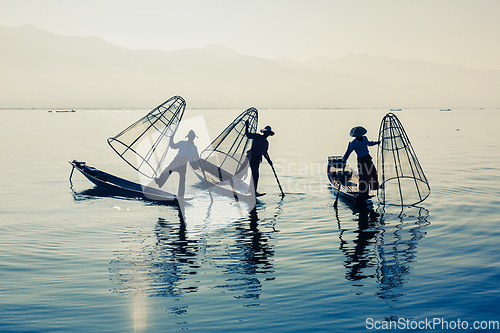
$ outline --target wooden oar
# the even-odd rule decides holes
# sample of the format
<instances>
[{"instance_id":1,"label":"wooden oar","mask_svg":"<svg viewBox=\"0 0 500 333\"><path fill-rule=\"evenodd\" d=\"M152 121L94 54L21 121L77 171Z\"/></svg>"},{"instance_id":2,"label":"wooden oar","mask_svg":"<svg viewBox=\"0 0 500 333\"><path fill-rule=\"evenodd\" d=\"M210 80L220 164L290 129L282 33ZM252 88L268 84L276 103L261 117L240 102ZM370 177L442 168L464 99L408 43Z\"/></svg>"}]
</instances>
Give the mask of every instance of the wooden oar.
<instances>
[{"instance_id":1,"label":"wooden oar","mask_svg":"<svg viewBox=\"0 0 500 333\"><path fill-rule=\"evenodd\" d=\"M278 185L282 195L283 198L285 195L280 184L278 177L276 173L273 165L268 153L266 153L266 156L269 161L270 161L270 165L277 181Z\"/></svg>"},{"instance_id":2,"label":"wooden oar","mask_svg":"<svg viewBox=\"0 0 500 333\"><path fill-rule=\"evenodd\" d=\"M338 179L339 185L337 191L336 200L335 198L334 207L336 209L338 205L338 201L340 192L341 185L340 176ZM343 176L345 168L345 165L343 165L342 173L342 177Z\"/></svg>"},{"instance_id":3,"label":"wooden oar","mask_svg":"<svg viewBox=\"0 0 500 333\"><path fill-rule=\"evenodd\" d=\"M338 204L338 200L340 192L341 184L340 177L338 178L339 184L338 189L335 202L334 203L334 208L336 209ZM345 169L345 163L347 163L347 160L344 162L342 157L343 165L342 172L342 176L344 175ZM348 151L350 146L350 142L348 142L346 154L347 154Z\"/></svg>"},{"instance_id":4,"label":"wooden oar","mask_svg":"<svg viewBox=\"0 0 500 333\"><path fill-rule=\"evenodd\" d=\"M72 181L71 181L73 173L75 166L76 165L72 164L73 166L69 179L69 181L72 185Z\"/></svg>"},{"instance_id":5,"label":"wooden oar","mask_svg":"<svg viewBox=\"0 0 500 333\"><path fill-rule=\"evenodd\" d=\"M337 208L338 202L340 190L341 185L340 180L338 180L339 182L339 186L338 186L336 198L333 206L336 210Z\"/></svg>"}]
</instances>

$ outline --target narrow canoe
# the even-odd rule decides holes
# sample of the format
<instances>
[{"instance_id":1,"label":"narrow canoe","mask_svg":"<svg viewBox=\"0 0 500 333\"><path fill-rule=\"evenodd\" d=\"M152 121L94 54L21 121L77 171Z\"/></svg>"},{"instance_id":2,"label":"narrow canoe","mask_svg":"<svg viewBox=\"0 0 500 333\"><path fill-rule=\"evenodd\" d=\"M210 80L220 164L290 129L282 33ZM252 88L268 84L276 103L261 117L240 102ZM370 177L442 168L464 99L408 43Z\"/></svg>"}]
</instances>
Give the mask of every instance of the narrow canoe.
<instances>
[{"instance_id":1,"label":"narrow canoe","mask_svg":"<svg viewBox=\"0 0 500 333\"><path fill-rule=\"evenodd\" d=\"M340 190L340 195L350 200L356 201L360 201L359 194L359 177L357 172L350 166L346 164L344 168L342 161L342 156L328 156L327 176L332 186L332 190L336 193Z\"/></svg>"},{"instance_id":2,"label":"narrow canoe","mask_svg":"<svg viewBox=\"0 0 500 333\"><path fill-rule=\"evenodd\" d=\"M133 182L124 179L86 165L85 162L80 162L73 160L72 162L68 162L73 166L72 174L75 168L91 182L100 188L110 191L119 196L127 197L140 198L151 201L162 201L166 203L177 203L178 199L176 195L161 190L156 188L146 186ZM184 200L189 200L192 198L184 198Z\"/></svg>"}]
</instances>

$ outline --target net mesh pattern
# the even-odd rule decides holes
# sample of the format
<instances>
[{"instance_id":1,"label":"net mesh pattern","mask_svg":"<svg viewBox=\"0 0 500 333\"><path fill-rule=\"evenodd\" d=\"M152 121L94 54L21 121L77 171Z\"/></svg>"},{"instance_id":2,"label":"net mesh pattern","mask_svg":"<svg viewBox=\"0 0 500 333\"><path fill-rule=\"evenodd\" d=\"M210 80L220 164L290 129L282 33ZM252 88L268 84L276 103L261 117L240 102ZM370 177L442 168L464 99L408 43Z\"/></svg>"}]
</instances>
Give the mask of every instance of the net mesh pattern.
<instances>
[{"instance_id":1,"label":"net mesh pattern","mask_svg":"<svg viewBox=\"0 0 500 333\"><path fill-rule=\"evenodd\" d=\"M426 199L430 193L430 186L406 133L399 119L392 113L388 113L383 119L380 126L379 137L380 144L378 149L377 166L378 171L381 176L380 187L377 194L380 202L383 204L414 205Z\"/></svg>"},{"instance_id":2,"label":"net mesh pattern","mask_svg":"<svg viewBox=\"0 0 500 333\"><path fill-rule=\"evenodd\" d=\"M247 151L251 148L252 140L247 137L245 133L245 124L248 120L248 130L252 133L256 131L258 120L258 111L254 108L249 108L238 116L211 144L200 153L200 158L202 159L206 174L207 179L212 183L217 184L221 184L236 177L241 180L246 177L248 169L248 164Z\"/></svg>"},{"instance_id":3,"label":"net mesh pattern","mask_svg":"<svg viewBox=\"0 0 500 333\"><path fill-rule=\"evenodd\" d=\"M108 143L115 152L136 170L145 176L151 178L155 177L161 172L168 151L170 139L175 132L180 122L184 112L186 104L183 98L179 96L174 96L154 109L145 116L124 130L116 136L108 138Z\"/></svg>"}]
</instances>

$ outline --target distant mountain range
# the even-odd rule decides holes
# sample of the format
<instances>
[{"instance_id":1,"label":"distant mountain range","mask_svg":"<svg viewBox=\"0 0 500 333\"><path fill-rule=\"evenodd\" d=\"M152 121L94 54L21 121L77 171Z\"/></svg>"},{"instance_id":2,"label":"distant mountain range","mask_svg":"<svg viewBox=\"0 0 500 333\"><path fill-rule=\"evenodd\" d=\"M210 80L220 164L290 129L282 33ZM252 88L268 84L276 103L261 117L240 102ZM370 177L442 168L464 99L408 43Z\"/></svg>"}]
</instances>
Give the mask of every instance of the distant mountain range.
<instances>
[{"instance_id":1,"label":"distant mountain range","mask_svg":"<svg viewBox=\"0 0 500 333\"><path fill-rule=\"evenodd\" d=\"M225 108L246 108L252 106L263 108L417 108L500 107L500 71L479 71L456 66L438 64L417 60L404 60L366 55L355 55L337 59L320 57L301 63L282 58L272 60L244 55L228 47L212 44L201 49L185 49L171 52L154 50L133 50L113 45L97 37L76 37L59 35L30 26L16 27L0 27L0 108L141 108L152 108L175 94L186 98L188 107Z\"/></svg>"}]
</instances>

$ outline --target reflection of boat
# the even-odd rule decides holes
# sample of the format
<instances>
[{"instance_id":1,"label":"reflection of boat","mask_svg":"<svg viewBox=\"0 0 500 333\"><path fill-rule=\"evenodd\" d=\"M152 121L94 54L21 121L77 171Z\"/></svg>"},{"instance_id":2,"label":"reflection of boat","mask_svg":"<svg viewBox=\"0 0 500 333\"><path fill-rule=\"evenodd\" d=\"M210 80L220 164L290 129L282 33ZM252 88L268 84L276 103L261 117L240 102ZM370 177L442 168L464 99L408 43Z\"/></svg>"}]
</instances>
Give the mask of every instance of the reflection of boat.
<instances>
[{"instance_id":1,"label":"reflection of boat","mask_svg":"<svg viewBox=\"0 0 500 333\"><path fill-rule=\"evenodd\" d=\"M75 160L69 163L73 166L72 174L75 168L79 171L90 181L100 188L111 192L119 196L127 197L140 198L153 201L160 201L173 203L177 202L177 196L173 194L154 188L141 185L121 178L97 169L86 165L85 162L79 162ZM190 200L185 198L184 200Z\"/></svg>"},{"instance_id":2,"label":"reflection of boat","mask_svg":"<svg viewBox=\"0 0 500 333\"><path fill-rule=\"evenodd\" d=\"M346 164L345 167L342 161L342 156L329 156L328 159L327 175L330 182L335 192L340 191L339 194L348 199L353 200L357 200L359 193L359 177L357 172L350 166Z\"/></svg>"}]
</instances>

